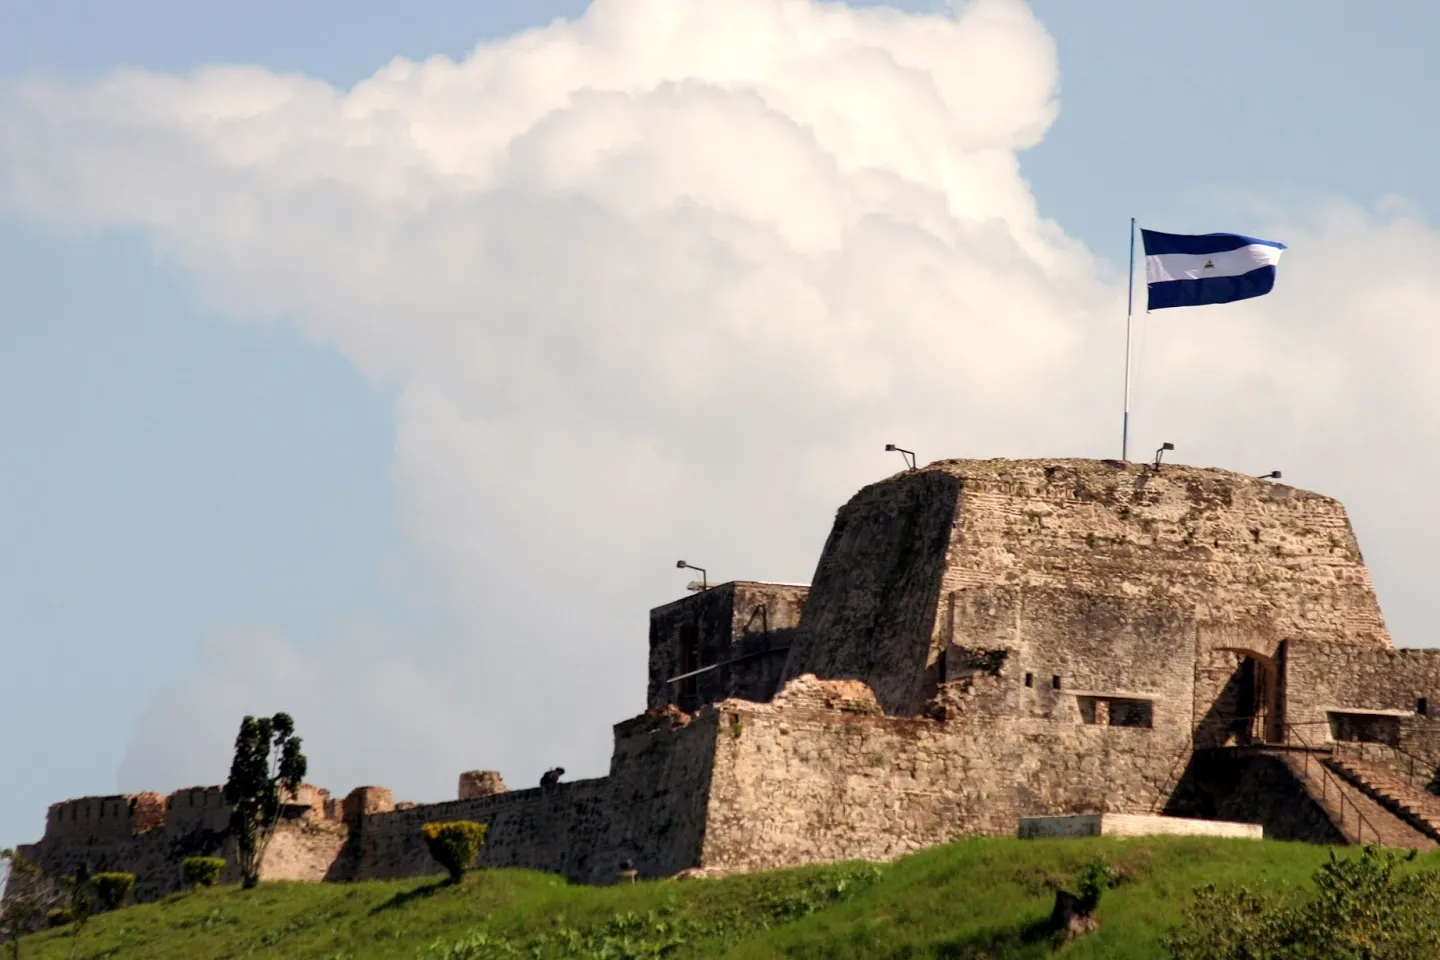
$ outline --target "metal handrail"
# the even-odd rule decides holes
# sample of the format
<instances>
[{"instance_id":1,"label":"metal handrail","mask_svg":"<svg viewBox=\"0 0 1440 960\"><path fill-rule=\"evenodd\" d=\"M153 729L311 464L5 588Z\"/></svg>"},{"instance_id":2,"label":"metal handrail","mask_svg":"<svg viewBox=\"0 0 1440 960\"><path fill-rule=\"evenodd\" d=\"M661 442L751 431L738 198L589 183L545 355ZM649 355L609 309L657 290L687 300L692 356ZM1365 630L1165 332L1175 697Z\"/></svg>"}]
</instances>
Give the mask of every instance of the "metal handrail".
<instances>
[{"instance_id":1,"label":"metal handrail","mask_svg":"<svg viewBox=\"0 0 1440 960\"><path fill-rule=\"evenodd\" d=\"M1330 781L1334 781L1340 817L1340 828L1343 835L1346 817L1344 808L1347 803L1354 812L1357 820L1356 838L1358 842L1364 844L1364 828L1368 827L1378 845L1382 842L1378 829L1367 819L1356 803L1345 796L1344 782L1322 762L1316 761L1316 769L1321 773L1322 801L1328 798ZM1302 726L1329 725L1327 721L1285 722L1281 724L1284 746L1289 747L1292 735L1298 741L1302 751L1302 772L1308 775L1312 752L1326 748L1332 755L1335 751L1333 743L1324 747L1312 746L1295 728ZM1253 724L1257 716L1235 718ZM1262 747L1268 745L1262 738L1257 745Z\"/></svg>"},{"instance_id":2,"label":"metal handrail","mask_svg":"<svg viewBox=\"0 0 1440 960\"><path fill-rule=\"evenodd\" d=\"M1336 785L1336 795L1339 807L1342 834L1345 820L1345 803L1349 803L1357 818L1357 840L1364 844L1363 827L1369 827L1378 845L1382 842L1379 832L1354 802L1346 797L1343 787L1343 782L1323 763L1316 761L1316 768L1322 773L1322 800L1328 796L1328 784L1333 780ZM1309 765L1314 748L1294 729L1292 724L1287 723L1282 725L1287 745L1292 732L1304 749L1302 756L1303 769L1308 773Z\"/></svg>"},{"instance_id":3,"label":"metal handrail","mask_svg":"<svg viewBox=\"0 0 1440 960\"><path fill-rule=\"evenodd\" d=\"M1381 743L1360 742L1355 744L1362 759L1364 746L1380 747L1393 752L1407 761L1405 775L1413 787L1417 773L1416 768L1418 764L1425 781L1420 787L1423 792L1434 795L1430 788L1430 784L1435 782L1440 775L1440 765L1431 760L1420 757L1396 745ZM1338 740L1335 745L1338 753L1342 748L1348 750L1352 744Z\"/></svg>"}]
</instances>

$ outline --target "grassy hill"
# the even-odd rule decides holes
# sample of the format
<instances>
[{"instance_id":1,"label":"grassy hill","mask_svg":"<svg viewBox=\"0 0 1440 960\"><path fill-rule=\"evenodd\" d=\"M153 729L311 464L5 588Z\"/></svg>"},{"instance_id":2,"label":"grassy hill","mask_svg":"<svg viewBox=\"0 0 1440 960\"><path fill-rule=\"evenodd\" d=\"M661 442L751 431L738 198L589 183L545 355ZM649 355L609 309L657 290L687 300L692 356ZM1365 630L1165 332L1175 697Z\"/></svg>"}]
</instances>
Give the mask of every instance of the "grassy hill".
<instances>
[{"instance_id":1,"label":"grassy hill","mask_svg":"<svg viewBox=\"0 0 1440 960\"><path fill-rule=\"evenodd\" d=\"M1053 906L1052 882L1073 887L1085 865L1101 857L1123 880L1101 899L1099 931L1064 948L1066 958L1153 958L1161 956L1160 937L1180 919L1194 889L1211 882L1303 886L1328 855L1323 847L1273 842L1179 838L1024 841L1008 838L979 838L929 850L886 866L851 864L709 880L657 881L605 888L576 887L552 876L517 870L476 871L459 887L441 886L438 879L351 884L265 884L253 891L225 888L189 894L96 917L73 945L67 929L27 938L24 956L52 960L73 956L90 960L215 960L250 957L298 960L482 960L519 957L690 958L1041 958L1056 955L1053 946L1034 932ZM1440 855L1421 857L1424 866L1440 868Z\"/></svg>"}]
</instances>

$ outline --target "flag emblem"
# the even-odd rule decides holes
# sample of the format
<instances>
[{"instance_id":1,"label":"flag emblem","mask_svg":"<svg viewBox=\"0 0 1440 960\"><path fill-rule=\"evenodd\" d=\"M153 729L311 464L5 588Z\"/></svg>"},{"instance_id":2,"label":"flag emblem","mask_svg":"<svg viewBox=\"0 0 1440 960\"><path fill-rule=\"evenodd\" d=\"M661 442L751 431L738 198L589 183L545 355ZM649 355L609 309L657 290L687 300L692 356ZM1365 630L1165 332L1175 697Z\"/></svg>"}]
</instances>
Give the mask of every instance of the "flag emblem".
<instances>
[{"instance_id":1,"label":"flag emblem","mask_svg":"<svg viewBox=\"0 0 1440 960\"><path fill-rule=\"evenodd\" d=\"M1285 248L1283 243L1234 234L1176 235L1142 229L1148 288L1148 310L1232 302L1268 294L1273 290L1278 262Z\"/></svg>"}]
</instances>

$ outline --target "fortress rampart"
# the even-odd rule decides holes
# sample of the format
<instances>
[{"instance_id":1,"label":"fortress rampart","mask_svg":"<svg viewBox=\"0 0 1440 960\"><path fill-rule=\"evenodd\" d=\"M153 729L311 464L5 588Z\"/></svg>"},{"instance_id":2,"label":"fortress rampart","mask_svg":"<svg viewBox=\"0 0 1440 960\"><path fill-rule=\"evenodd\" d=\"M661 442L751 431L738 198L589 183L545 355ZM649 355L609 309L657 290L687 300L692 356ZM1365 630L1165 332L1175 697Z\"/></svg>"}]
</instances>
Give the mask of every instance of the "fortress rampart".
<instances>
[{"instance_id":1,"label":"fortress rampart","mask_svg":"<svg viewBox=\"0 0 1440 960\"><path fill-rule=\"evenodd\" d=\"M341 800L309 784L289 804L262 871L266 877L341 881L434 873L418 830L424 822L467 819L490 825L478 865L527 867L607 883L626 860L646 876L756 869L851 858L887 859L971 833L1012 833L1023 815L1168 812L1261 822L1269 835L1326 842L1354 837L1268 745L1305 740L1440 762L1440 651L1394 649L1343 506L1331 498L1225 471L1076 460L939 462L868 486L839 510L810 586L739 581L711 587L651 611L646 712L616 725L609 775L543 789L509 789L497 771L461 772L454 801L399 804L384 786L357 787ZM65 873L79 864L137 872L141 899L176 889L181 858L196 853L228 854L228 812L219 786L171 793L84 798L52 806L43 840L27 849L49 873Z\"/></svg>"}]
</instances>

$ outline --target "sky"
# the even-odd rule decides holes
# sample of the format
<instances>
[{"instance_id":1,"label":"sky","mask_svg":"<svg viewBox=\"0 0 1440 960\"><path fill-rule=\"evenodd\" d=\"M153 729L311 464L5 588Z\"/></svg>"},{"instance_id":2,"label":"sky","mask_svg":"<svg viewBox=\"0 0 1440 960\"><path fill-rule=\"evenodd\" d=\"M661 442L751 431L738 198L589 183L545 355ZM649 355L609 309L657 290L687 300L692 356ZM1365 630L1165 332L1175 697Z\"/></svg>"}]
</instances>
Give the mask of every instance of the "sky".
<instances>
[{"instance_id":1,"label":"sky","mask_svg":"<svg viewBox=\"0 0 1440 960\"><path fill-rule=\"evenodd\" d=\"M0 0L0 677L6 789L0 792L0 847L39 838L46 804L74 796L223 782L240 716L289 710L306 742L313 780L338 792L377 782L415 801L451 798L461 769L494 768L521 787L557 763L576 777L605 772L612 724L643 709L647 610L682 593L681 556L725 578L808 581L835 510L857 487L900 469L888 441L933 458L1118 454L1129 221L1172 232L1238 231L1288 243L1275 294L1243 304L1137 316L1132 458L1174 441L1177 460L1284 477L1347 502L1397 644L1428 647L1428 556L1440 521L1423 503L1438 456L1440 391L1431 372L1440 289L1432 56L1440 8L1396 1L1378 18L1330 0L1205 5L1053 0L835 6L795 0L285 2Z\"/></svg>"}]
</instances>

